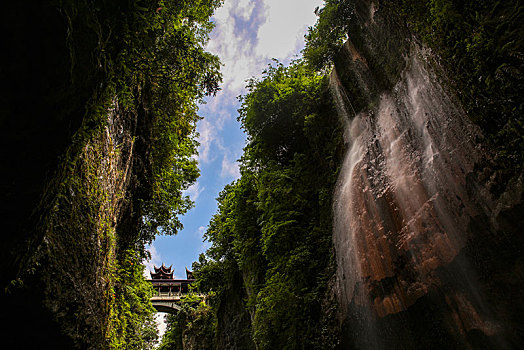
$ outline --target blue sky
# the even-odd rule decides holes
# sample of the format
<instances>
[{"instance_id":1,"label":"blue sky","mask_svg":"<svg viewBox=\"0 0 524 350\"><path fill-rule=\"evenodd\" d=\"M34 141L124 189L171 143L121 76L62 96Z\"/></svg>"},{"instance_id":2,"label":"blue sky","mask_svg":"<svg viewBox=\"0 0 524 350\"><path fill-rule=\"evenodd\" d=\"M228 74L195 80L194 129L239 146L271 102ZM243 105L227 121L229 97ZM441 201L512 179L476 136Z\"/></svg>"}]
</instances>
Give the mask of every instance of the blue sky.
<instances>
[{"instance_id":1,"label":"blue sky","mask_svg":"<svg viewBox=\"0 0 524 350\"><path fill-rule=\"evenodd\" d=\"M191 268L192 262L198 260L198 256L209 246L202 238L210 219L217 209L216 198L225 185L239 177L238 163L245 141L245 137L236 119L239 105L236 97L245 92L245 81L253 76L259 77L273 57L286 64L298 55L304 44L303 37L308 27L315 23L316 18L313 12L316 6L322 6L323 0L225 0L224 5L216 11L212 19L217 25L211 34L207 49L221 58L223 79L222 90L214 97L208 99L206 104L201 105L199 113L203 118L197 125L200 145L198 158L201 175L195 184L185 192L195 203L195 207L181 218L185 228L175 236L159 236L149 248L152 258L146 265L146 269L152 269L153 264L158 266L162 263L173 266L176 278L185 278L185 267Z\"/></svg>"}]
</instances>

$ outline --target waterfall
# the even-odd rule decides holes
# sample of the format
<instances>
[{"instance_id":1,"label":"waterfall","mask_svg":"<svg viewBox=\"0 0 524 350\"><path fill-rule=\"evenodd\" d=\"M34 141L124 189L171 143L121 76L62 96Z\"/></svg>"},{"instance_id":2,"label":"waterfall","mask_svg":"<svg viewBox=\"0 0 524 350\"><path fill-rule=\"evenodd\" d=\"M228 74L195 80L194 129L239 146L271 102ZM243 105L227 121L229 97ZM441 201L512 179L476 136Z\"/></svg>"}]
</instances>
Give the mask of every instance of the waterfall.
<instances>
[{"instance_id":1,"label":"waterfall","mask_svg":"<svg viewBox=\"0 0 524 350\"><path fill-rule=\"evenodd\" d=\"M433 290L442 292L450 315L447 327L459 337L476 328L488 335L495 334L497 326L489 318L475 281L475 272L460 255L470 235L467 228L473 218L484 211L489 202L473 198L467 189L467 178L483 154L477 143L481 136L477 128L470 123L460 105L442 87L433 71L429 69L421 49L413 49L404 71L393 89L378 96L376 106L356 114L335 69L331 76L330 85L339 115L344 124L347 150L337 185L333 207L334 217L334 229L333 238L337 262L336 289L340 309L346 312L359 339L356 343L358 348L378 349L383 341L378 333L387 334L388 330L378 330L379 321L399 315Z\"/></svg>"}]
</instances>

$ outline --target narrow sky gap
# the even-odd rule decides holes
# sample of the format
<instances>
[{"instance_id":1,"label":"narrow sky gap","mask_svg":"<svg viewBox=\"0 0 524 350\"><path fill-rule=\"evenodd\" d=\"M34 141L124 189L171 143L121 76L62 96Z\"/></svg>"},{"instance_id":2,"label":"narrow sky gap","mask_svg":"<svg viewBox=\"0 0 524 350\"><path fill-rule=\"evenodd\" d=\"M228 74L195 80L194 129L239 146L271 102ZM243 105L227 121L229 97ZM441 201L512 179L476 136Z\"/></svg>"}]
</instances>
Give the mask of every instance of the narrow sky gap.
<instances>
[{"instance_id":1,"label":"narrow sky gap","mask_svg":"<svg viewBox=\"0 0 524 350\"><path fill-rule=\"evenodd\" d=\"M159 236L149 248L152 258L146 265L146 273L148 277L153 264L159 265L163 262L168 266L173 264L175 278L185 278L185 267L191 269L191 265L209 245L201 239L211 217L216 211L217 207L215 199L224 186L239 177L238 162L245 144L245 137L236 119L239 105L236 97L245 92L245 81L253 76L260 77L261 73L274 57L286 65L299 54L304 45L304 35L315 22L314 8L322 6L323 0L225 0L224 5L212 16L216 26L211 34L207 49L211 52L218 55L223 63L222 72L224 79L219 93L200 106L200 115L204 118L198 124L197 129L200 143L198 159L201 175L195 184L186 191L195 203L195 207L181 219L185 228L176 236Z\"/></svg>"}]
</instances>

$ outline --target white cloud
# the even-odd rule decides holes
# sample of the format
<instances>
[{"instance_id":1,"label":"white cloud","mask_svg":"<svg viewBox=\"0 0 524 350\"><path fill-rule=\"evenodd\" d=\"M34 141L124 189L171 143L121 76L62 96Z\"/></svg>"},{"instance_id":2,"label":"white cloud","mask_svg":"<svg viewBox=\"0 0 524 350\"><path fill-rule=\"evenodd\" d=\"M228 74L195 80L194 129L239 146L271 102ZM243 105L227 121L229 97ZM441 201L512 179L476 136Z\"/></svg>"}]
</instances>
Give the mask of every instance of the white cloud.
<instances>
[{"instance_id":1,"label":"white cloud","mask_svg":"<svg viewBox=\"0 0 524 350\"><path fill-rule=\"evenodd\" d=\"M186 190L182 193L185 195L189 195L190 199L195 202L196 202L201 193L204 191L205 187L200 187L200 185L198 181L197 181Z\"/></svg>"},{"instance_id":2,"label":"white cloud","mask_svg":"<svg viewBox=\"0 0 524 350\"><path fill-rule=\"evenodd\" d=\"M248 0L240 0L236 2L236 6L232 0L231 4L234 5L233 11L240 17L241 17L245 20L249 20L252 14L255 7L256 1Z\"/></svg>"},{"instance_id":3,"label":"white cloud","mask_svg":"<svg viewBox=\"0 0 524 350\"><path fill-rule=\"evenodd\" d=\"M229 93L224 93L209 101L206 105L201 108L201 114L205 114L206 118L200 121L199 121L197 129L199 133L199 137L198 140L200 144L198 150L199 154L197 159L201 163L208 163L213 161L221 153L228 151L224 144L221 133L226 122L236 117L230 110L231 102L235 98Z\"/></svg>"},{"instance_id":4,"label":"white cloud","mask_svg":"<svg viewBox=\"0 0 524 350\"><path fill-rule=\"evenodd\" d=\"M143 263L145 266L144 275L146 279L150 279L151 277L149 272L154 270L154 265L159 266L161 265L162 261L161 257L153 243L147 247L147 249L151 256L151 260L144 260Z\"/></svg>"},{"instance_id":5,"label":"white cloud","mask_svg":"<svg viewBox=\"0 0 524 350\"><path fill-rule=\"evenodd\" d=\"M307 27L313 25L316 19L314 12L315 7L322 5L323 0L265 0L266 22L259 28L257 36L258 43L255 49L256 55L282 60L289 59L296 53L303 42L303 35L307 32Z\"/></svg>"},{"instance_id":6,"label":"white cloud","mask_svg":"<svg viewBox=\"0 0 524 350\"><path fill-rule=\"evenodd\" d=\"M200 121L197 128L199 135L198 142L199 140L200 145L198 149L198 159L199 163L206 163L212 160L212 147L213 143L217 141L217 136L216 129L209 119L205 119Z\"/></svg>"},{"instance_id":7,"label":"white cloud","mask_svg":"<svg viewBox=\"0 0 524 350\"><path fill-rule=\"evenodd\" d=\"M245 80L254 74L257 70L258 59L253 53L254 46L256 42L256 27L264 20L261 16L263 15L262 9L263 1L237 0L226 1L223 6L217 10L213 18L216 25L215 29L211 35L211 39L208 45L208 50L216 54L220 57L223 64L222 71L224 79L222 87L224 91L231 91L237 94L241 92L245 84Z\"/></svg>"},{"instance_id":8,"label":"white cloud","mask_svg":"<svg viewBox=\"0 0 524 350\"><path fill-rule=\"evenodd\" d=\"M200 226L196 232L197 236L199 237L203 237L204 232L205 234L206 228L205 226Z\"/></svg>"},{"instance_id":9,"label":"white cloud","mask_svg":"<svg viewBox=\"0 0 524 350\"><path fill-rule=\"evenodd\" d=\"M198 160L202 163L209 163L222 155L221 177L239 177L238 164L230 160L230 155L239 152L230 149L227 140L223 140L221 132L225 123L235 118L236 114L231 112L231 105L236 102L235 97L245 92L246 80L254 76L260 77L272 57L283 61L291 59L298 51L303 42L303 36L308 26L315 23L314 7L322 5L323 0L226 0L223 6L216 11L213 17L216 26L211 35L207 49L219 56L223 64L222 71L223 77L222 90L213 98L209 99L207 104L202 106L201 113L207 116L198 126L200 144Z\"/></svg>"},{"instance_id":10,"label":"white cloud","mask_svg":"<svg viewBox=\"0 0 524 350\"><path fill-rule=\"evenodd\" d=\"M222 162L221 175L222 178L225 178L230 177L234 179L240 178L240 174L238 162L230 160L229 156L226 154L224 154Z\"/></svg>"},{"instance_id":11,"label":"white cloud","mask_svg":"<svg viewBox=\"0 0 524 350\"><path fill-rule=\"evenodd\" d=\"M226 0L223 6L217 10L213 18L216 25L207 48L220 57L224 65L222 69L224 80L222 87L225 91L231 91L237 94L241 93L245 86L245 80L253 76L259 76L271 57L283 61L291 59L303 45L303 37L308 27L314 24L316 20L314 13L315 7L322 6L324 0Z\"/></svg>"}]
</instances>

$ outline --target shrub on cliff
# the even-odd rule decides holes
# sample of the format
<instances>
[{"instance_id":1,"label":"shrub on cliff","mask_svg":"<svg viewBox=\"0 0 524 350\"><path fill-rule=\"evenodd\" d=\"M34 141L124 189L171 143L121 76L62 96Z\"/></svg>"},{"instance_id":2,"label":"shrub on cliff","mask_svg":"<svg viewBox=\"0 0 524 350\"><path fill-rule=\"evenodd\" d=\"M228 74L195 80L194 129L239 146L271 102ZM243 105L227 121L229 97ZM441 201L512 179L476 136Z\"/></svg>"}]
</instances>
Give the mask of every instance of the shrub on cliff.
<instances>
[{"instance_id":1,"label":"shrub on cliff","mask_svg":"<svg viewBox=\"0 0 524 350\"><path fill-rule=\"evenodd\" d=\"M241 160L241 178L223 190L218 199L218 212L213 216L205 236L212 246L193 267L201 291L214 291L209 303L218 314L217 337L248 337L261 349L327 348L335 339L323 341L320 333L323 311L322 302L330 274L331 240L331 203L341 147L341 131L328 89L326 77L313 72L300 60L286 67L280 64L269 66L261 80L252 79L248 83L248 93L242 97L239 119L248 136L248 142ZM232 316L221 321L220 314ZM243 346L249 348L251 341L244 341Z\"/></svg>"}]
</instances>

